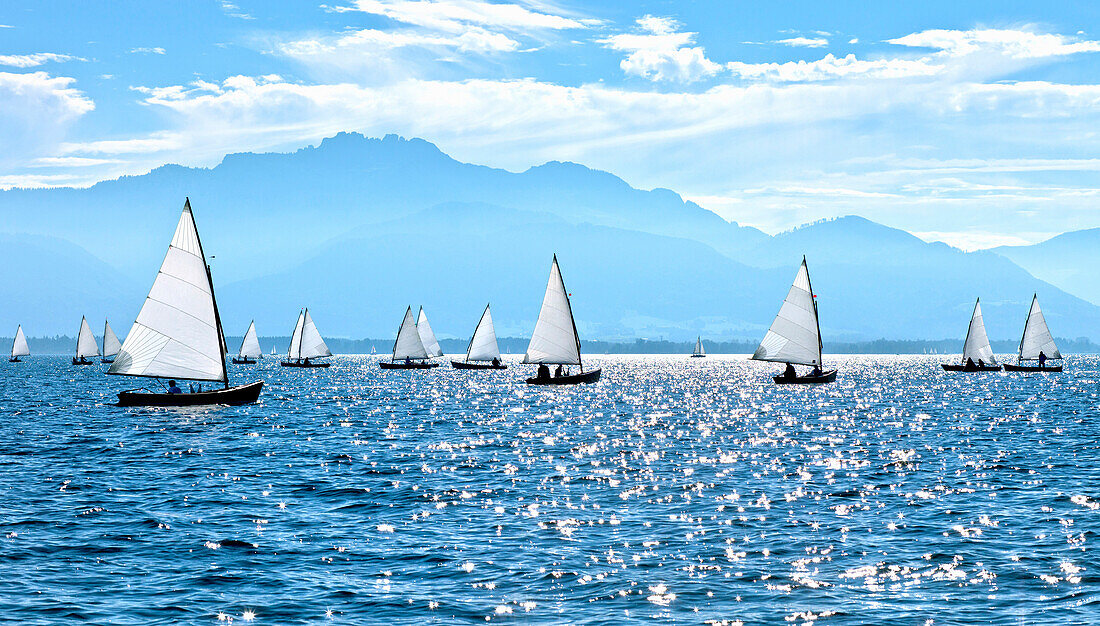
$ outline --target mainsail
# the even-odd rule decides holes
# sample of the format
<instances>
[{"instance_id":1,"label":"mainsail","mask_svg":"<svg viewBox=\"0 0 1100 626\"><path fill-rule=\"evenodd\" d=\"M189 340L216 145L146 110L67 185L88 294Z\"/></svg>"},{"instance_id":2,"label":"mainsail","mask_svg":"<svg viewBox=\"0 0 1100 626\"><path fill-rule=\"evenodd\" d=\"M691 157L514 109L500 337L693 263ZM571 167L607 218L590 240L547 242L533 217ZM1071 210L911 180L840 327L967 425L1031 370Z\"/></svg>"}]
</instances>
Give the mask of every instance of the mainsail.
<instances>
[{"instance_id":1,"label":"mainsail","mask_svg":"<svg viewBox=\"0 0 1100 626\"><path fill-rule=\"evenodd\" d=\"M805 256L793 283L775 319L752 358L758 360L807 365L821 365L822 357L822 348L816 303L809 277Z\"/></svg>"},{"instance_id":2,"label":"mainsail","mask_svg":"<svg viewBox=\"0 0 1100 626\"><path fill-rule=\"evenodd\" d=\"M79 332L76 353L76 358L81 359L100 355L99 347L89 325L83 316Z\"/></svg>"},{"instance_id":3,"label":"mainsail","mask_svg":"<svg viewBox=\"0 0 1100 626\"><path fill-rule=\"evenodd\" d=\"M243 340L238 355L239 358L258 358L262 357L262 351L259 344L254 322L252 320Z\"/></svg>"},{"instance_id":4,"label":"mainsail","mask_svg":"<svg viewBox=\"0 0 1100 626\"><path fill-rule=\"evenodd\" d=\"M555 255L553 261L542 307L522 363L567 364L581 364L580 344L569 300Z\"/></svg>"},{"instance_id":5,"label":"mainsail","mask_svg":"<svg viewBox=\"0 0 1100 626\"><path fill-rule=\"evenodd\" d=\"M103 344L103 358L113 357L117 355L121 348L121 343L107 321L105 319L105 324Z\"/></svg>"},{"instance_id":6,"label":"mainsail","mask_svg":"<svg viewBox=\"0 0 1100 626\"><path fill-rule=\"evenodd\" d=\"M705 350L701 341L701 337L697 337L697 342L694 349L693 355L705 356Z\"/></svg>"},{"instance_id":7,"label":"mainsail","mask_svg":"<svg viewBox=\"0 0 1100 626\"><path fill-rule=\"evenodd\" d=\"M422 306L419 311L416 327L421 339L421 341L429 357L436 357L444 355L428 321Z\"/></svg>"},{"instance_id":8,"label":"mainsail","mask_svg":"<svg viewBox=\"0 0 1100 626\"><path fill-rule=\"evenodd\" d=\"M221 323L215 299L212 281L188 199L164 260L145 301L108 374L215 381L228 384Z\"/></svg>"},{"instance_id":9,"label":"mainsail","mask_svg":"<svg viewBox=\"0 0 1100 626\"><path fill-rule=\"evenodd\" d=\"M19 324L13 343L11 354L12 358L31 355L23 330Z\"/></svg>"},{"instance_id":10,"label":"mainsail","mask_svg":"<svg viewBox=\"0 0 1100 626\"><path fill-rule=\"evenodd\" d=\"M1021 360L1037 360L1041 351L1047 359L1058 359L1062 358L1047 325L1037 299L1037 295L1034 295L1027 319L1019 348L1019 358Z\"/></svg>"},{"instance_id":11,"label":"mainsail","mask_svg":"<svg viewBox=\"0 0 1100 626\"><path fill-rule=\"evenodd\" d=\"M302 311L299 317L288 349L288 358L294 360L332 356L332 354L321 336L307 308Z\"/></svg>"},{"instance_id":12,"label":"mainsail","mask_svg":"<svg viewBox=\"0 0 1100 626\"><path fill-rule=\"evenodd\" d=\"M470 341L467 352L467 361L491 361L500 357L499 349L489 305L487 305Z\"/></svg>"},{"instance_id":13,"label":"mainsail","mask_svg":"<svg viewBox=\"0 0 1100 626\"><path fill-rule=\"evenodd\" d=\"M980 297L975 305L964 346L962 358L963 364L970 358L976 363L980 360L985 364L997 365L988 339L980 306Z\"/></svg>"},{"instance_id":14,"label":"mainsail","mask_svg":"<svg viewBox=\"0 0 1100 626\"><path fill-rule=\"evenodd\" d=\"M425 359L429 356L422 341L409 306L401 324L395 341L392 358L395 361L407 359Z\"/></svg>"}]
</instances>

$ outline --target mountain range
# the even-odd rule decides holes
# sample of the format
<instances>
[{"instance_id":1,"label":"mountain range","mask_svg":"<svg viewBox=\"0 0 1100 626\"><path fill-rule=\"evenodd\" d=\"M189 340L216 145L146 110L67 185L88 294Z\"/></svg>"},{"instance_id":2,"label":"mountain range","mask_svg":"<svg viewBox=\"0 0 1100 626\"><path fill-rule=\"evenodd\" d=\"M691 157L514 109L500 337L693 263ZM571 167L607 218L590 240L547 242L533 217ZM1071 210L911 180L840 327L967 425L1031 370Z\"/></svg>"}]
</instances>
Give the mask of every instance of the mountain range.
<instances>
[{"instance_id":1,"label":"mountain range","mask_svg":"<svg viewBox=\"0 0 1100 626\"><path fill-rule=\"evenodd\" d=\"M106 181L88 188L0 191L7 272L0 279L0 291L10 305L0 310L0 329L20 323L32 334L71 332L85 312L95 325L107 314L121 333L133 318L161 260L185 197L189 195L212 267L227 333L239 335L253 318L262 334L289 334L301 306L308 306L323 334L350 337L384 337L394 334L406 306L424 304L438 336L462 338L471 332L486 302L491 302L499 335L524 336L533 328L553 253L557 253L582 336L589 339L690 338L700 335L718 340L759 338L778 309L803 255L808 259L826 340L959 338L960 347L975 298L980 295L990 336L998 340L1019 337L1032 293L1038 293L1051 328L1057 336L1100 338L1100 310L1079 290L1069 294L1058 269L1040 270L1033 258L1056 265L1054 253L1004 249L968 253L854 216L814 223L774 236L728 221L667 189L638 190L611 174L571 163L552 162L517 173L455 161L427 141L389 136L378 139L345 132L293 153L231 154L212 169L166 165L146 174Z\"/></svg>"}]
</instances>

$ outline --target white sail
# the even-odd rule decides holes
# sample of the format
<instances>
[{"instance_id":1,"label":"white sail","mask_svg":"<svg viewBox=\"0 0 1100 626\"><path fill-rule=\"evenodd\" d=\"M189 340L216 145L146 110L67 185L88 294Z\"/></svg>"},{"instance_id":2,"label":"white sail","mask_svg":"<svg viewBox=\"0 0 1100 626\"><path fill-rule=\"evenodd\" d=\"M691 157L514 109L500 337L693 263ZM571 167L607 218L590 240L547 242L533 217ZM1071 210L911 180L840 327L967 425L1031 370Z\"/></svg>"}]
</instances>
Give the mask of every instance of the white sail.
<instances>
[{"instance_id":1,"label":"white sail","mask_svg":"<svg viewBox=\"0 0 1100 626\"><path fill-rule=\"evenodd\" d=\"M113 357L117 355L121 348L121 343L107 321L105 319L105 324L103 344L103 357Z\"/></svg>"},{"instance_id":2,"label":"white sail","mask_svg":"<svg viewBox=\"0 0 1100 626\"><path fill-rule=\"evenodd\" d=\"M705 356L705 350L701 341L701 337L698 337L693 353L695 355Z\"/></svg>"},{"instance_id":3,"label":"white sail","mask_svg":"<svg viewBox=\"0 0 1100 626\"><path fill-rule=\"evenodd\" d=\"M422 341L409 306L401 324L395 341L392 358L394 361L408 359L428 359L428 354Z\"/></svg>"},{"instance_id":4,"label":"white sail","mask_svg":"<svg viewBox=\"0 0 1100 626\"><path fill-rule=\"evenodd\" d=\"M309 312L307 307L304 312L304 317L299 350L300 358L315 358L333 356L327 345L321 336Z\"/></svg>"},{"instance_id":5,"label":"white sail","mask_svg":"<svg viewBox=\"0 0 1100 626\"><path fill-rule=\"evenodd\" d=\"M297 360L301 358L300 349L302 341L302 334L304 326L305 310L303 309L300 314L290 340L287 356L289 360Z\"/></svg>"},{"instance_id":6,"label":"white sail","mask_svg":"<svg viewBox=\"0 0 1100 626\"><path fill-rule=\"evenodd\" d=\"M100 355L99 347L95 338L85 318L83 316L79 332L76 353L76 358L86 358Z\"/></svg>"},{"instance_id":7,"label":"white sail","mask_svg":"<svg viewBox=\"0 0 1100 626\"><path fill-rule=\"evenodd\" d=\"M19 324L13 343L11 355L13 357L26 356L30 355L30 351L23 330Z\"/></svg>"},{"instance_id":8,"label":"white sail","mask_svg":"<svg viewBox=\"0 0 1100 626\"><path fill-rule=\"evenodd\" d=\"M570 364L580 364L580 342L577 334L569 300L555 255L552 265L545 295L536 325L522 363Z\"/></svg>"},{"instance_id":9,"label":"white sail","mask_svg":"<svg viewBox=\"0 0 1100 626\"><path fill-rule=\"evenodd\" d=\"M145 302L108 373L113 374L227 382L226 366L221 325L215 301L212 282L188 199L163 262Z\"/></svg>"},{"instance_id":10,"label":"white sail","mask_svg":"<svg viewBox=\"0 0 1100 626\"><path fill-rule=\"evenodd\" d=\"M241 358L258 358L262 356L262 350L258 341L254 321L252 321L243 339L238 355Z\"/></svg>"},{"instance_id":11,"label":"white sail","mask_svg":"<svg viewBox=\"0 0 1100 626\"><path fill-rule=\"evenodd\" d=\"M467 353L467 361L491 361L500 357L499 349L489 305L487 305L470 341Z\"/></svg>"},{"instance_id":12,"label":"white sail","mask_svg":"<svg viewBox=\"0 0 1100 626\"><path fill-rule=\"evenodd\" d=\"M429 357L436 357L444 355L441 348L429 324L423 308L421 306L416 325L423 345Z\"/></svg>"},{"instance_id":13,"label":"white sail","mask_svg":"<svg viewBox=\"0 0 1100 626\"><path fill-rule=\"evenodd\" d=\"M821 344L816 305L809 278L807 264L804 258L792 285L775 319L752 358L758 360L807 365L821 365Z\"/></svg>"},{"instance_id":14,"label":"white sail","mask_svg":"<svg viewBox=\"0 0 1100 626\"><path fill-rule=\"evenodd\" d=\"M986 332L979 299L975 305L964 346L962 359L964 363L969 359L973 360L975 364L980 360L985 364L997 364Z\"/></svg>"},{"instance_id":15,"label":"white sail","mask_svg":"<svg viewBox=\"0 0 1100 626\"><path fill-rule=\"evenodd\" d=\"M1019 360L1037 360L1041 351L1048 359L1058 359L1062 358L1047 325L1037 299L1037 295L1034 295L1019 348Z\"/></svg>"}]
</instances>

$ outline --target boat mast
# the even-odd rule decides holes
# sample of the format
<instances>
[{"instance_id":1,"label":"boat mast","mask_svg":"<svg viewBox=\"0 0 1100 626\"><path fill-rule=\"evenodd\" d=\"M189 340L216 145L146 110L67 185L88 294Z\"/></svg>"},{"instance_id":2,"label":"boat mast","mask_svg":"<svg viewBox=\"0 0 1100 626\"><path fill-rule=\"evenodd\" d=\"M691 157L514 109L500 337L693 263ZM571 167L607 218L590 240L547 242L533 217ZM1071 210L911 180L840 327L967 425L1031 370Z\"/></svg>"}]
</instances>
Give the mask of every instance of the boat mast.
<instances>
[{"instance_id":1,"label":"boat mast","mask_svg":"<svg viewBox=\"0 0 1100 626\"><path fill-rule=\"evenodd\" d=\"M811 299L813 305L814 315L817 332L818 345L819 349L818 367L823 369L823 350L816 298L813 291L805 255L804 254L802 265L806 268L807 282Z\"/></svg>"},{"instance_id":2,"label":"boat mast","mask_svg":"<svg viewBox=\"0 0 1100 626\"><path fill-rule=\"evenodd\" d=\"M1022 349L1023 351L1024 340L1026 339L1027 331L1029 324L1032 310L1034 309L1037 298L1037 293L1033 293L1033 302L1029 308L1028 316L1025 320L1025 327L1020 342L1018 352L1018 358L1017 363L1019 364L1023 362Z\"/></svg>"},{"instance_id":3,"label":"boat mast","mask_svg":"<svg viewBox=\"0 0 1100 626\"><path fill-rule=\"evenodd\" d=\"M299 362L302 361L302 345L304 341L304 332L306 320L308 316L308 308L307 306L302 314L303 325L302 326L302 332L299 338L298 359Z\"/></svg>"},{"instance_id":4,"label":"boat mast","mask_svg":"<svg viewBox=\"0 0 1100 626\"><path fill-rule=\"evenodd\" d=\"M578 365L581 373L583 374L583 362L581 356L581 344L578 333L576 328L575 321L571 308L571 304L568 292L564 284L564 279L561 274L560 267L558 264L555 253L553 257L553 265L557 267L559 277L565 298L566 306L568 310L576 343L578 359Z\"/></svg>"},{"instance_id":5,"label":"boat mast","mask_svg":"<svg viewBox=\"0 0 1100 626\"><path fill-rule=\"evenodd\" d=\"M411 312L411 305L409 305L400 325L398 332L395 338L393 349L391 355L391 363L396 362L396 351L401 334L401 332L404 326L404 320L408 317Z\"/></svg>"},{"instance_id":6,"label":"boat mast","mask_svg":"<svg viewBox=\"0 0 1100 626\"><path fill-rule=\"evenodd\" d=\"M469 363L469 356L472 349L473 340L477 337L478 332L481 326L484 322L485 316L489 310L490 303L488 303L482 315L468 344L466 356L466 362Z\"/></svg>"},{"instance_id":7,"label":"boat mast","mask_svg":"<svg viewBox=\"0 0 1100 626\"><path fill-rule=\"evenodd\" d=\"M973 325L974 313L975 313L980 302L980 297L976 299L975 310L972 314L970 324L968 324L968 331L965 339L964 340L964 352L960 361L965 365L967 358L965 351L969 340L971 329ZM1029 315L1030 317L1030 310Z\"/></svg>"},{"instance_id":8,"label":"boat mast","mask_svg":"<svg viewBox=\"0 0 1100 626\"><path fill-rule=\"evenodd\" d=\"M219 348L221 359L220 359L224 388L228 389L228 377L226 361L226 348L224 338L224 333L218 307L216 301L212 279L210 265L206 263L206 257L201 243L201 239L198 232L197 225L195 225L196 242L198 246L200 255L205 266L215 319ZM189 198L185 198L185 208L192 216L192 222L194 223L193 212L189 203Z\"/></svg>"}]
</instances>

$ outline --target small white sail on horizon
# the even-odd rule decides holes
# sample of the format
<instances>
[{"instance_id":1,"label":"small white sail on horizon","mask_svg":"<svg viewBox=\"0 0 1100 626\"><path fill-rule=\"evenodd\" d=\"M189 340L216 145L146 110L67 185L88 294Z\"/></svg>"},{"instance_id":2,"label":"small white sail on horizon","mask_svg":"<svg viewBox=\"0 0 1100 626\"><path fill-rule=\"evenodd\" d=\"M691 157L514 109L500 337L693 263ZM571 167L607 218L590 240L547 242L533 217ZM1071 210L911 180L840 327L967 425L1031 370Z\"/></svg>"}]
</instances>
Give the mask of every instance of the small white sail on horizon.
<instances>
[{"instance_id":1,"label":"small white sail on horizon","mask_svg":"<svg viewBox=\"0 0 1100 626\"><path fill-rule=\"evenodd\" d=\"M416 324L417 329L423 345L429 357L436 357L443 356L443 352L432 330L422 306L421 305Z\"/></svg>"},{"instance_id":2,"label":"small white sail on horizon","mask_svg":"<svg viewBox=\"0 0 1100 626\"><path fill-rule=\"evenodd\" d=\"M970 359L976 364L980 361L988 365L997 365L985 328L979 298L976 301L964 346L961 360L964 364Z\"/></svg>"},{"instance_id":3,"label":"small white sail on horizon","mask_svg":"<svg viewBox=\"0 0 1100 626\"><path fill-rule=\"evenodd\" d=\"M111 358L116 356L121 349L121 343L106 319L105 322L103 345L103 349L102 354L103 358Z\"/></svg>"},{"instance_id":4,"label":"small white sail on horizon","mask_svg":"<svg viewBox=\"0 0 1100 626\"><path fill-rule=\"evenodd\" d=\"M20 356L28 356L31 354L23 331L22 330L21 325L19 325L15 336L13 342L11 354L11 358L16 358Z\"/></svg>"},{"instance_id":5,"label":"small white sail on horizon","mask_svg":"<svg viewBox=\"0 0 1100 626\"><path fill-rule=\"evenodd\" d=\"M228 386L228 380L221 325L215 300L212 281L190 206L187 200L162 264L145 301L107 374L222 382Z\"/></svg>"},{"instance_id":6,"label":"small white sail on horizon","mask_svg":"<svg viewBox=\"0 0 1100 626\"><path fill-rule=\"evenodd\" d=\"M706 356L705 350L701 341L701 336L699 336L693 352L693 356Z\"/></svg>"},{"instance_id":7,"label":"small white sail on horizon","mask_svg":"<svg viewBox=\"0 0 1100 626\"><path fill-rule=\"evenodd\" d=\"M76 359L85 359L91 357L100 356L100 350L97 342L85 317L82 317L81 325L78 336L76 355Z\"/></svg>"},{"instance_id":8,"label":"small white sail on horizon","mask_svg":"<svg viewBox=\"0 0 1100 626\"><path fill-rule=\"evenodd\" d=\"M542 306L522 363L581 365L580 344L569 300L555 254Z\"/></svg>"},{"instance_id":9,"label":"small white sail on horizon","mask_svg":"<svg viewBox=\"0 0 1100 626\"><path fill-rule=\"evenodd\" d=\"M288 348L288 359L295 360L318 358L332 356L331 352L319 333L307 307L300 314Z\"/></svg>"},{"instance_id":10,"label":"small white sail on horizon","mask_svg":"<svg viewBox=\"0 0 1100 626\"><path fill-rule=\"evenodd\" d=\"M776 317L751 359L813 366L822 364L822 346L816 304L810 282L805 256L790 289Z\"/></svg>"},{"instance_id":11,"label":"small white sail on horizon","mask_svg":"<svg viewBox=\"0 0 1100 626\"><path fill-rule=\"evenodd\" d=\"M407 309L400 326L394 345L392 356L392 361L400 361L408 359L424 360L429 357L412 314L410 305Z\"/></svg>"},{"instance_id":12,"label":"small white sail on horizon","mask_svg":"<svg viewBox=\"0 0 1100 626\"><path fill-rule=\"evenodd\" d=\"M488 303L471 338L467 352L466 361L491 361L500 359L500 352Z\"/></svg>"},{"instance_id":13,"label":"small white sail on horizon","mask_svg":"<svg viewBox=\"0 0 1100 626\"><path fill-rule=\"evenodd\" d=\"M243 359L252 358L262 358L262 350L259 343L255 328L254 319L250 325L244 337L237 357Z\"/></svg>"},{"instance_id":14,"label":"small white sail on horizon","mask_svg":"<svg viewBox=\"0 0 1100 626\"><path fill-rule=\"evenodd\" d=\"M1046 322L1035 293L1028 315L1019 348L1019 361L1037 360L1041 351L1047 359L1061 359L1062 357Z\"/></svg>"}]
</instances>

